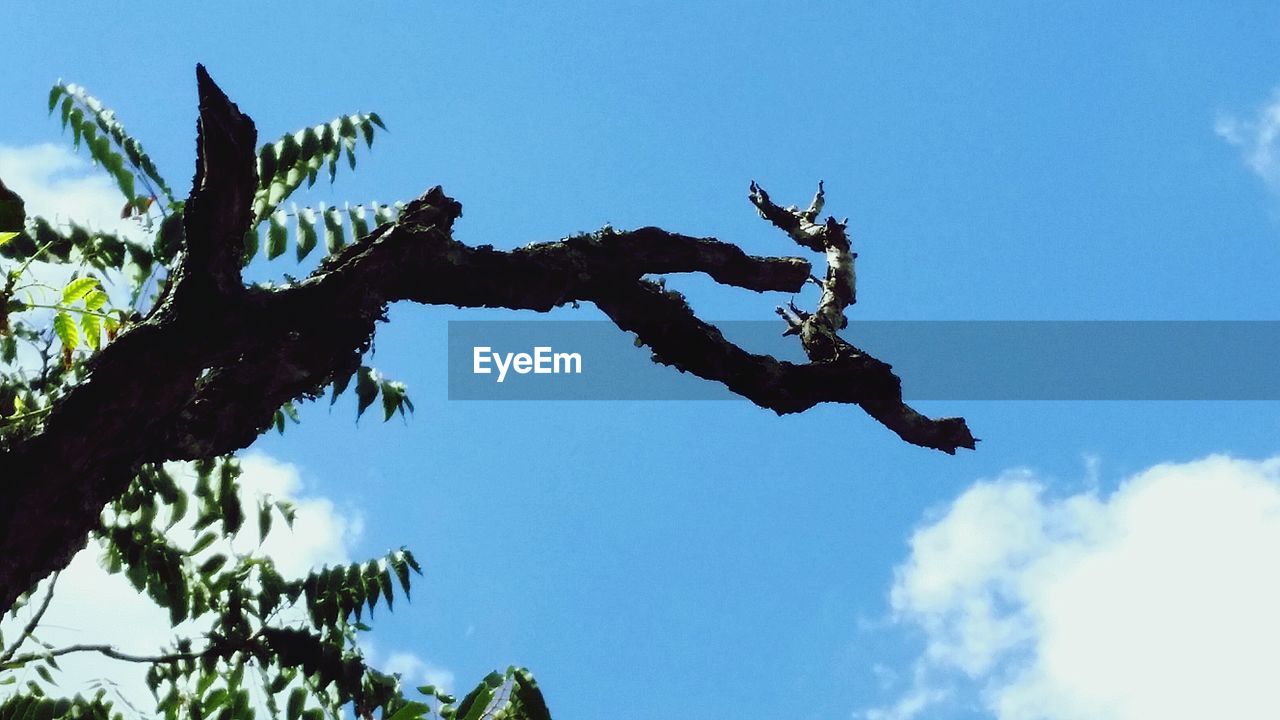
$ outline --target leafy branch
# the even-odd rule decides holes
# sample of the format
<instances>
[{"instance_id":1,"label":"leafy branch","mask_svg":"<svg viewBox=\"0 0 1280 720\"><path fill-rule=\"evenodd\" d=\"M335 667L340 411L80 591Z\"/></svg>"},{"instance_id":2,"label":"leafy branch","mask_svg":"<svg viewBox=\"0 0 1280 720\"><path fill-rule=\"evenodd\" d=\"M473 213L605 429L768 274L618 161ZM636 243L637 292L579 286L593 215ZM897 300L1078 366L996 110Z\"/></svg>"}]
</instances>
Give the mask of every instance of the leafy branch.
<instances>
[{"instance_id":1,"label":"leafy branch","mask_svg":"<svg viewBox=\"0 0 1280 720\"><path fill-rule=\"evenodd\" d=\"M125 198L144 210L150 205L135 193L135 176L146 185L149 197L156 197L158 189L165 202L158 207L163 215L166 205L174 205L176 199L139 141L127 133L112 111L78 85L58 82L51 88L48 99L48 109L51 115L59 107L63 129L70 127L76 148L83 141L94 160L112 176Z\"/></svg>"}]
</instances>

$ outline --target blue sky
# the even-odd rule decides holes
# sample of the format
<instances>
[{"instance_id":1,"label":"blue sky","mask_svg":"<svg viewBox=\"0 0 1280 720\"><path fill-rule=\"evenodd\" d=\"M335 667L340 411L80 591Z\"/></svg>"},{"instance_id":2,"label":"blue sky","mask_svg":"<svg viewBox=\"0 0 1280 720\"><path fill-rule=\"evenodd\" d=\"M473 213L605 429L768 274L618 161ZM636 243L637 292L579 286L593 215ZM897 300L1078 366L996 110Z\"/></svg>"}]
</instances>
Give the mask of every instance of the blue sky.
<instances>
[{"instance_id":1,"label":"blue sky","mask_svg":"<svg viewBox=\"0 0 1280 720\"><path fill-rule=\"evenodd\" d=\"M194 64L201 61L268 138L348 112L377 110L391 128L334 187L315 188L307 200L410 199L436 183L465 205L456 237L506 248L598 228L650 226L737 242L755 254L795 254L794 244L759 220L745 195L753 178L780 201L804 203L822 178L831 214L848 217L859 260L859 295L848 336L856 342L857 319L1274 319L1280 270L1280 160L1271 163L1268 107L1279 84L1280 7L1272 3L853 3L401 3L358 6L321 3L131 3L126 10L55 2L8 7L0 144L10 149L64 141L43 108L49 85L58 77L84 85L114 108L177 188L185 189L193 165ZM1149 467L1225 453L1244 461L1185 465L1207 486L1280 494L1275 466L1255 462L1280 454L1280 412L1273 403L929 402L922 411L964 415L982 441L978 451L950 457L905 445L853 408L825 407L784 419L743 402L450 403L443 360L446 321L514 315L397 305L378 335L374 365L408 384L419 411L408 423L353 422L352 402L304 407L301 427L259 440L254 451L293 466L307 489L364 523L348 552L357 558L408 544L428 571L411 605L378 620L373 643L451 672L462 689L492 668L521 663L535 671L558 718L742 717L1022 717L1063 687L1095 688L1099 703L1079 716L1130 718L1160 704L1051 674L1052 588L1033 583L1045 558L1131 558L1136 573L1164 557L1106 544L1127 534L1126 518L1175 512L1158 492L1180 482ZM940 650L965 621L959 590L931 606L911 583L943 565L969 567L912 541L966 528L1007 549L1024 537L983 522L1013 507L1035 507L1050 528L1032 560L976 568L964 588L1037 587L997 598L1021 633L986 664L949 664ZM673 277L707 319L768 319L780 299ZM1226 509L1205 519L1203 548L1219 566L1252 556L1211 531L1241 522ZM1183 625L1217 627L1234 582L1257 569L1245 567ZM1254 697L1232 685L1258 667L1247 649L1231 648L1221 696ZM1178 707L1176 674L1154 692ZM1087 523L1075 511L1081 498L1094 500ZM555 317L599 318L589 307Z\"/></svg>"}]
</instances>

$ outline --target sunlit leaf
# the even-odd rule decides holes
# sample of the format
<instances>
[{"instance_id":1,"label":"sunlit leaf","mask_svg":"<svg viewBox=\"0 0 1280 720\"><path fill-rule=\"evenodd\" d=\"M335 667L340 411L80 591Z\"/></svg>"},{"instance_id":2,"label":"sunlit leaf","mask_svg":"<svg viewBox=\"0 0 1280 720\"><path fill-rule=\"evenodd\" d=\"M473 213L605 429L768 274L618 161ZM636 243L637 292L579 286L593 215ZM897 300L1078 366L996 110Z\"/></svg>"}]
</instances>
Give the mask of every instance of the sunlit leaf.
<instances>
[{"instance_id":1,"label":"sunlit leaf","mask_svg":"<svg viewBox=\"0 0 1280 720\"><path fill-rule=\"evenodd\" d=\"M79 344L80 340L80 334L76 323L69 313L65 311L59 311L54 318L54 329L65 351L74 351Z\"/></svg>"},{"instance_id":2,"label":"sunlit leaf","mask_svg":"<svg viewBox=\"0 0 1280 720\"><path fill-rule=\"evenodd\" d=\"M341 211L336 207L331 207L323 210L325 229L325 236L326 246L330 255L336 253L345 246L345 239Z\"/></svg>"},{"instance_id":3,"label":"sunlit leaf","mask_svg":"<svg viewBox=\"0 0 1280 720\"><path fill-rule=\"evenodd\" d=\"M318 237L315 225L316 219L314 210L310 208L299 210L295 207L295 211L297 226L297 239L296 256L298 260L304 259L318 245Z\"/></svg>"},{"instance_id":4,"label":"sunlit leaf","mask_svg":"<svg viewBox=\"0 0 1280 720\"><path fill-rule=\"evenodd\" d=\"M372 404L378 393L378 381L375 371L371 368L362 365L357 372L356 394L358 403L357 412L357 418Z\"/></svg>"},{"instance_id":5,"label":"sunlit leaf","mask_svg":"<svg viewBox=\"0 0 1280 720\"><path fill-rule=\"evenodd\" d=\"M100 288L100 284L97 278L90 276L73 279L63 290L62 304L69 305L85 297L91 292Z\"/></svg>"},{"instance_id":6,"label":"sunlit leaf","mask_svg":"<svg viewBox=\"0 0 1280 720\"><path fill-rule=\"evenodd\" d=\"M357 205L355 206L349 206L347 210L352 229L353 241L365 237L369 232L368 224L365 218L365 209L363 205Z\"/></svg>"},{"instance_id":7,"label":"sunlit leaf","mask_svg":"<svg viewBox=\"0 0 1280 720\"><path fill-rule=\"evenodd\" d=\"M268 259L275 259L285 252L288 236L286 224L287 216L283 211L277 211L270 216L270 225L268 230L267 253Z\"/></svg>"},{"instance_id":8,"label":"sunlit leaf","mask_svg":"<svg viewBox=\"0 0 1280 720\"><path fill-rule=\"evenodd\" d=\"M97 350L100 346L102 319L99 315L92 313L84 313L81 317L81 325L86 343L91 349Z\"/></svg>"}]
</instances>

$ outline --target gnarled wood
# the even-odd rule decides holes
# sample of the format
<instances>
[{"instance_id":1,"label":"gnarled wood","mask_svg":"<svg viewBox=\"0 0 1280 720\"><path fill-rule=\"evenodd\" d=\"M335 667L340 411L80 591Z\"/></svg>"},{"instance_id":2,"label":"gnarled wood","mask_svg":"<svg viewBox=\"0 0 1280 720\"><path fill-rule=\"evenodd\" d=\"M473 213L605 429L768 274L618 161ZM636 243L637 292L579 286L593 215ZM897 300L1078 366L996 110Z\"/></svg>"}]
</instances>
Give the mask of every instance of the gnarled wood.
<instances>
[{"instance_id":1,"label":"gnarled wood","mask_svg":"<svg viewBox=\"0 0 1280 720\"><path fill-rule=\"evenodd\" d=\"M105 504L122 492L141 463L195 458L231 452L249 445L286 401L317 395L325 385L354 371L389 303L407 301L426 304L547 310L570 302L594 302L622 329L636 333L658 361L722 384L759 405L781 413L799 412L822 402L854 403L909 442L950 453L976 443L962 419L927 419L902 403L900 383L889 366L843 343L830 353L809 352L812 362L798 365L746 352L696 316L682 298L643 278L648 274L703 272L720 283L758 291L797 292L810 277L811 265L801 258L754 258L732 244L652 228L582 236L505 251L462 245L450 235L462 206L436 187L408 205L401 217L329 258L307 279L279 289L246 288L239 275L242 239L249 226L255 178L253 125L198 67L200 110L197 173L187 207L184 247L174 272L173 289L147 319L133 326L91 360L87 378L60 400L39 432L0 452L0 478L6 495L0 506L0 612L45 575L66 565L81 547ZM763 198L760 209L776 223L801 223ZM832 287L841 311L853 298L849 289ZM814 235L812 249L828 248Z\"/></svg>"}]
</instances>

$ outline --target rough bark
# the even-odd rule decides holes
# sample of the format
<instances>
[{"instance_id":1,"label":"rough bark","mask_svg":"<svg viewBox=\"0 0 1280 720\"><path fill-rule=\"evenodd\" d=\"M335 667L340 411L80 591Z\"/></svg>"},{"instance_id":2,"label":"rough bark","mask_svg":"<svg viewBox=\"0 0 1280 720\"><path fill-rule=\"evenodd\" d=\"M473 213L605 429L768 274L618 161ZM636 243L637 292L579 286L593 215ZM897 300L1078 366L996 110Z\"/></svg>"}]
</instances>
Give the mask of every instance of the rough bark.
<instances>
[{"instance_id":1,"label":"rough bark","mask_svg":"<svg viewBox=\"0 0 1280 720\"><path fill-rule=\"evenodd\" d=\"M87 377L61 399L37 433L0 452L0 479L6 491L0 510L0 612L41 578L66 565L83 545L103 506L124 489L141 463L206 457L246 447L265 429L283 402L317 395L327 384L353 373L389 303L407 301L425 304L546 310L572 302L594 302L622 329L636 333L658 361L716 382L776 413L800 412L820 402L854 403L910 443L951 453L976 443L962 419L930 420L902 404L900 382L889 367L835 337L832 320L853 298L851 257L847 277L831 269L817 316L830 318L802 340L812 362L798 365L746 352L695 316L682 297L644 279L647 274L702 272L720 283L758 291L797 292L810 278L811 265L801 258L753 258L732 244L649 228L576 237L505 252L460 244L450 233L463 208L436 186L408 205L401 217L329 258L308 278L276 290L246 287L240 279L240 247L250 219L256 134L252 123L198 67L200 111L196 173L184 223L185 245L174 272L172 290L146 319L128 329L89 362ZM829 253L836 236L805 232L798 217L812 225L818 211L797 214L775 207L754 185L752 194L763 214L788 232L793 224L808 248Z\"/></svg>"}]
</instances>

